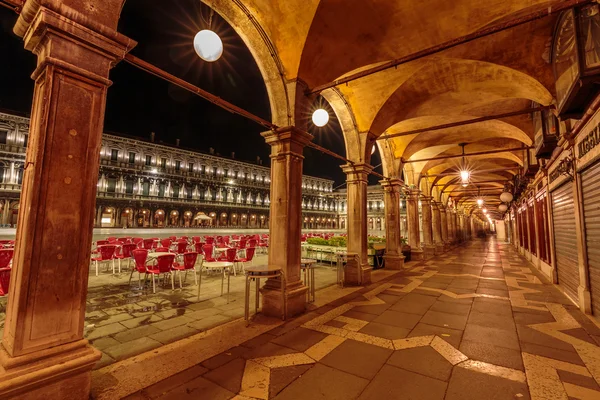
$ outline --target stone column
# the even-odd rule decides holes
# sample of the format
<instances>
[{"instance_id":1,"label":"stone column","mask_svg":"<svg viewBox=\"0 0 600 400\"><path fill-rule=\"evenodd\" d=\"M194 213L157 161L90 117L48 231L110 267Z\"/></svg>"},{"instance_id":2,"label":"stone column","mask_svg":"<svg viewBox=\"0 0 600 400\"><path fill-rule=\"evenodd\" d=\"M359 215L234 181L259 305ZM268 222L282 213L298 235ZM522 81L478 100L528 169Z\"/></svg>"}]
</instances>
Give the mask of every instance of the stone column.
<instances>
[{"instance_id":1,"label":"stone column","mask_svg":"<svg viewBox=\"0 0 600 400\"><path fill-rule=\"evenodd\" d=\"M422 227L423 231L423 246L424 256L426 259L435 256L435 248L433 239L432 220L432 212L431 205L432 197L428 196L421 196Z\"/></svg>"},{"instance_id":2,"label":"stone column","mask_svg":"<svg viewBox=\"0 0 600 400\"><path fill-rule=\"evenodd\" d=\"M368 249L367 236L367 196L368 176L372 169L371 165L365 164L348 164L342 167L343 171L347 174L347 222L348 242L347 247L349 260L354 259L358 261L350 263L346 266L345 275L345 283L351 285L365 285L371 282L371 268L368 264L367 253Z\"/></svg>"},{"instance_id":3,"label":"stone column","mask_svg":"<svg viewBox=\"0 0 600 400\"><path fill-rule=\"evenodd\" d=\"M435 249L435 255L443 254L444 249L444 243L442 237L441 215L440 210L440 203L432 201L432 217L433 237L433 241Z\"/></svg>"},{"instance_id":4,"label":"stone column","mask_svg":"<svg viewBox=\"0 0 600 400\"><path fill-rule=\"evenodd\" d=\"M441 216L441 228L442 240L444 244L444 249L447 250L449 246L450 242L448 235L448 219L447 210L443 203L438 203Z\"/></svg>"},{"instance_id":5,"label":"stone column","mask_svg":"<svg viewBox=\"0 0 600 400\"><path fill-rule=\"evenodd\" d=\"M4 211L2 221L3 224L6 225L10 224L11 217L12 211L10 207L10 200L6 198L4 206Z\"/></svg>"},{"instance_id":6,"label":"stone column","mask_svg":"<svg viewBox=\"0 0 600 400\"><path fill-rule=\"evenodd\" d=\"M411 247L411 260L423 260L424 255L420 245L419 219L418 210L418 200L420 191L417 189L411 189L406 201L407 205L408 240L408 242Z\"/></svg>"},{"instance_id":7,"label":"stone column","mask_svg":"<svg viewBox=\"0 0 600 400\"><path fill-rule=\"evenodd\" d=\"M452 212L452 220L451 218L452 226L452 233L455 244L459 242L458 231L458 227L457 212L455 208Z\"/></svg>"},{"instance_id":8,"label":"stone column","mask_svg":"<svg viewBox=\"0 0 600 400\"><path fill-rule=\"evenodd\" d=\"M384 189L384 199L385 213L387 220L385 225L386 237L385 268L396 270L402 269L405 257L402 255L400 239L400 211L399 207L400 201L400 189L403 181L397 179L379 181Z\"/></svg>"},{"instance_id":9,"label":"stone column","mask_svg":"<svg viewBox=\"0 0 600 400\"><path fill-rule=\"evenodd\" d=\"M300 278L301 240L302 213L301 209L302 191L303 148L312 140L313 136L294 127L285 127L277 130L264 132L262 135L271 147L270 217L269 221L270 249L268 259L268 264L282 268L285 275L285 283L286 301L282 305L281 298L281 279L269 279L262 290L262 313L271 316L281 316L283 307L288 317L304 312L306 301L306 288Z\"/></svg>"},{"instance_id":10,"label":"stone column","mask_svg":"<svg viewBox=\"0 0 600 400\"><path fill-rule=\"evenodd\" d=\"M454 222L453 211L451 208L447 207L446 213L447 217L448 236L448 240L450 244L454 244L455 242L455 236L453 228L454 224L452 223Z\"/></svg>"},{"instance_id":11,"label":"stone column","mask_svg":"<svg viewBox=\"0 0 600 400\"><path fill-rule=\"evenodd\" d=\"M35 81L29 141L21 197L21 204L3 337L0 353L0 398L63 399L88 399L90 390L91 369L102 354L83 338L85 311L101 141L109 71L136 43L115 31L122 1L107 0L100 10L93 8L93 2L70 2L68 7L64 3L27 1L15 27L15 32L24 37L25 48L37 54L37 67L32 76ZM66 14L61 15L39 4L47 3Z\"/></svg>"},{"instance_id":12,"label":"stone column","mask_svg":"<svg viewBox=\"0 0 600 400\"><path fill-rule=\"evenodd\" d=\"M472 239L471 228L471 216L469 215L465 215L465 224L466 240L470 240Z\"/></svg>"}]
</instances>

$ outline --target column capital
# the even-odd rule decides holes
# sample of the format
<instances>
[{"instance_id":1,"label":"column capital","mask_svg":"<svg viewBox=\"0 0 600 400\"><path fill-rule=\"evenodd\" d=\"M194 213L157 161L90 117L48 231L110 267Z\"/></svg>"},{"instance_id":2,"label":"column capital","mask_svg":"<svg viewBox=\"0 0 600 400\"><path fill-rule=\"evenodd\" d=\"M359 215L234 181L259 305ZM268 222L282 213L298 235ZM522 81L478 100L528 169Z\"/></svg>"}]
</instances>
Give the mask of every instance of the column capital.
<instances>
[{"instance_id":1,"label":"column capital","mask_svg":"<svg viewBox=\"0 0 600 400\"><path fill-rule=\"evenodd\" d=\"M379 181L379 182L384 189L385 190L400 190L400 188L404 183L401 179L395 178L391 178L393 179L386 179Z\"/></svg>"},{"instance_id":2,"label":"column capital","mask_svg":"<svg viewBox=\"0 0 600 400\"><path fill-rule=\"evenodd\" d=\"M422 205L428 204L433 205L433 197L429 196L427 196L421 195L420 199L422 203Z\"/></svg>"},{"instance_id":3,"label":"column capital","mask_svg":"<svg viewBox=\"0 0 600 400\"><path fill-rule=\"evenodd\" d=\"M282 127L275 130L266 131L261 133L267 144L271 145L272 147L276 146L285 142L290 142L304 146L313 140L314 136L304 131L293 126L289 126L285 127Z\"/></svg>"},{"instance_id":4,"label":"column capital","mask_svg":"<svg viewBox=\"0 0 600 400\"><path fill-rule=\"evenodd\" d=\"M348 183L364 181L365 183L367 180L369 175L374 168L370 165L365 163L359 164L353 164L347 163L349 164L342 165L341 167L343 171L347 176L347 181Z\"/></svg>"},{"instance_id":5,"label":"column capital","mask_svg":"<svg viewBox=\"0 0 600 400\"><path fill-rule=\"evenodd\" d=\"M37 70L31 75L35 79L44 71L46 64L54 64L63 69L83 76L103 85L110 85L108 78L108 73L115 63L123 59L127 53L136 46L137 42L115 31L99 25L93 30L83 25L84 19L78 19L82 14L75 12L67 18L50 9L40 5L30 23L23 32L23 37L25 48L38 55ZM72 46L63 46L64 36L74 38L73 42L86 45L78 48L78 51L72 51ZM37 2L26 2L30 4Z\"/></svg>"},{"instance_id":6,"label":"column capital","mask_svg":"<svg viewBox=\"0 0 600 400\"><path fill-rule=\"evenodd\" d=\"M418 200L421 192L419 189L415 188L411 188L409 189L408 190L408 197L412 199L413 200Z\"/></svg>"}]
</instances>

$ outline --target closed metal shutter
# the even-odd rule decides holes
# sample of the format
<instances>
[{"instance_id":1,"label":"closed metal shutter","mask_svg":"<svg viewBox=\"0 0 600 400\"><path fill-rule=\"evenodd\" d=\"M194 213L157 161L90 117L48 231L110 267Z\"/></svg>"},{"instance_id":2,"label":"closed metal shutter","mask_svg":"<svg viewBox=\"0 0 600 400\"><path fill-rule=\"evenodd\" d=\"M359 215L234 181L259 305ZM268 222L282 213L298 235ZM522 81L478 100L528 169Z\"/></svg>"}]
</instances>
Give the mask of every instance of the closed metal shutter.
<instances>
[{"instance_id":1,"label":"closed metal shutter","mask_svg":"<svg viewBox=\"0 0 600 400\"><path fill-rule=\"evenodd\" d=\"M554 237L558 278L558 283L572 300L578 302L578 295L579 277L577 247L575 214L574 212L573 189L572 183L568 182L552 193Z\"/></svg>"},{"instance_id":2,"label":"closed metal shutter","mask_svg":"<svg viewBox=\"0 0 600 400\"><path fill-rule=\"evenodd\" d=\"M584 218L588 259L590 288L592 303L592 311L594 315L600 316L600 164L596 164L582 173L582 185Z\"/></svg>"}]
</instances>

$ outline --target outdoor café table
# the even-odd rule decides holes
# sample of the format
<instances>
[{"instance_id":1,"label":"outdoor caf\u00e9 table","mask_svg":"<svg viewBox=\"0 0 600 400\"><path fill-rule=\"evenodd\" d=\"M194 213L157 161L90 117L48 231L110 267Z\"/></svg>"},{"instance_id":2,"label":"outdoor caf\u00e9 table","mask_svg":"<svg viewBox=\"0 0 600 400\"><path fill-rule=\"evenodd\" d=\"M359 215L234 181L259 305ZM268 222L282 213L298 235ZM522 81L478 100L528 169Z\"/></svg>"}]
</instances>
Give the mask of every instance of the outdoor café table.
<instances>
[{"instance_id":1,"label":"outdoor caf\u00e9 table","mask_svg":"<svg viewBox=\"0 0 600 400\"><path fill-rule=\"evenodd\" d=\"M219 256L223 255L229 248L230 247L221 247L219 248L215 248L215 252L219 253Z\"/></svg>"},{"instance_id":2,"label":"outdoor caf\u00e9 table","mask_svg":"<svg viewBox=\"0 0 600 400\"><path fill-rule=\"evenodd\" d=\"M307 295L308 302L314 302L316 298L315 295L315 287L314 268L314 264L317 262L314 259L302 258L300 264L303 272L303 276L305 284L308 288Z\"/></svg>"},{"instance_id":3,"label":"outdoor caf\u00e9 table","mask_svg":"<svg viewBox=\"0 0 600 400\"><path fill-rule=\"evenodd\" d=\"M172 254L176 254L175 253L167 252L149 252L148 255L148 261L157 259L160 256Z\"/></svg>"},{"instance_id":4,"label":"outdoor caf\u00e9 table","mask_svg":"<svg viewBox=\"0 0 600 400\"><path fill-rule=\"evenodd\" d=\"M281 281L282 311L282 319L285 320L286 313L285 290L285 278L282 269L279 267L271 265L262 265L258 266L249 266L245 268L246 279L245 296L245 315L246 325L249 325L249 308L250 286L250 282L253 278L256 282L255 305L255 315L258 311L258 308L260 292L260 279L263 278L267 279L280 277Z\"/></svg>"},{"instance_id":5,"label":"outdoor caf\u00e9 table","mask_svg":"<svg viewBox=\"0 0 600 400\"><path fill-rule=\"evenodd\" d=\"M203 261L201 264L200 269L198 285L198 292L197 299L200 300L202 277L202 272L204 269L209 270L222 270L221 283L221 297L223 294L223 286L225 274L227 270L227 281L228 279L227 288L227 303L229 303L230 283L230 270L233 266L233 262L220 262L222 261L209 262Z\"/></svg>"}]
</instances>

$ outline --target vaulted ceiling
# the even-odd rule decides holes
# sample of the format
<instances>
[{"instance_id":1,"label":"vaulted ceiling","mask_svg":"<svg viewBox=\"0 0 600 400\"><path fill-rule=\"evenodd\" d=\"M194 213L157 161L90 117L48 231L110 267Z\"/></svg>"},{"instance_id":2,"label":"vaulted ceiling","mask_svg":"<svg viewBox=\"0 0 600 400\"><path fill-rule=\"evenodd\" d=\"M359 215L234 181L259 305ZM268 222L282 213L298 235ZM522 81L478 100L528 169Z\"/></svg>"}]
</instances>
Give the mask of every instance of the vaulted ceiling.
<instances>
[{"instance_id":1,"label":"vaulted ceiling","mask_svg":"<svg viewBox=\"0 0 600 400\"><path fill-rule=\"evenodd\" d=\"M402 65L336 86L337 102L329 89L321 93L329 100L342 123L346 134L352 130L364 139L352 140L347 136L348 158L368 162L372 141L379 137L454 122L526 109L534 103L549 105L554 101L554 81L549 59L549 51L556 15L520 25ZM560 0L368 0L229 0L229 8L242 6L256 20L275 49L287 82L299 79L312 88L489 27L564 3ZM460 154L459 143L466 143L465 152L508 149L532 145L534 134L530 115L523 115L380 140L379 150L388 149L383 158L388 173L400 175L399 169L406 165L405 182L423 187L444 202L449 192L466 207L473 205L474 196L452 192L461 188L454 175L438 175L458 171L460 158L404 164L404 161ZM497 181L484 187L500 192L504 181L511 177L522 163L523 151L508 151L490 156L468 157L468 166L472 171L473 189L479 181ZM225 0L203 0L220 11ZM500 169L505 171L480 172ZM350 149L352 143L358 150Z\"/></svg>"}]
</instances>

